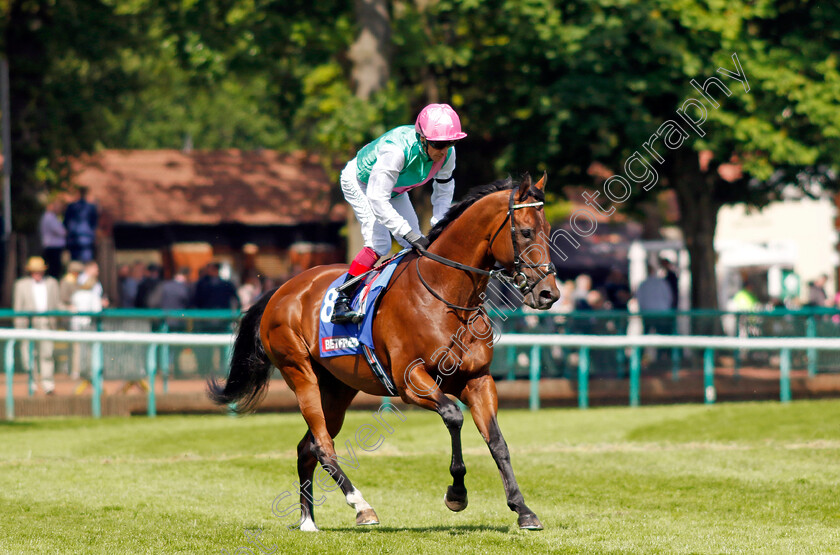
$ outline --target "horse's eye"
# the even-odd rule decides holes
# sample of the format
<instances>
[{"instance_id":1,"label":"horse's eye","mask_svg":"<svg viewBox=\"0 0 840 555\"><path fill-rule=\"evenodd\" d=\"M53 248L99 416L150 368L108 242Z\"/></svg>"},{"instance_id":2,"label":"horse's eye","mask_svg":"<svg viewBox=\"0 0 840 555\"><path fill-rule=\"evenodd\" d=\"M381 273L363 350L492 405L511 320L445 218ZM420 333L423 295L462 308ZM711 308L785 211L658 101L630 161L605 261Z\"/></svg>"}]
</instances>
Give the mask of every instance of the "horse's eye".
<instances>
[{"instance_id":1,"label":"horse's eye","mask_svg":"<svg viewBox=\"0 0 840 555\"><path fill-rule=\"evenodd\" d=\"M532 230L530 228L526 228L521 230L521 235L525 238L530 238L534 235L533 234Z\"/></svg>"}]
</instances>

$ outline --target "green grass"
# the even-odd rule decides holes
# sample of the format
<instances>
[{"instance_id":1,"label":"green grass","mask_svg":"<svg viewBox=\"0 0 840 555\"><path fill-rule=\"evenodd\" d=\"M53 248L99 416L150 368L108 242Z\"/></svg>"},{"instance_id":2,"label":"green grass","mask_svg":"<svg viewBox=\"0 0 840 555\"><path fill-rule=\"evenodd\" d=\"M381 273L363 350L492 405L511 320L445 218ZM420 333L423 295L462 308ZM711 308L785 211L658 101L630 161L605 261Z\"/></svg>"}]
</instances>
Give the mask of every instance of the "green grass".
<instances>
[{"instance_id":1,"label":"green grass","mask_svg":"<svg viewBox=\"0 0 840 555\"><path fill-rule=\"evenodd\" d=\"M463 432L470 506L462 513L449 513L441 499L448 483L449 436L437 415L411 410L374 453L355 449L360 465L347 473L378 513L382 524L372 528L355 528L354 515L339 492L325 493L326 502L315 510L321 533L309 534L285 528L294 518L279 519L271 513L272 500L296 481L295 446L305 430L300 415L200 416L90 420L86 419L37 420L0 424L0 553L233 553L248 544L243 531L261 529L263 542L280 553L840 553L840 401L736 404L578 410L502 411L499 418L526 501L545 523L544 532L525 532L516 528L516 515L507 508L496 466L468 416ZM360 425L376 423L369 412L351 413L336 444L339 455L347 456L345 442Z\"/></svg>"}]
</instances>

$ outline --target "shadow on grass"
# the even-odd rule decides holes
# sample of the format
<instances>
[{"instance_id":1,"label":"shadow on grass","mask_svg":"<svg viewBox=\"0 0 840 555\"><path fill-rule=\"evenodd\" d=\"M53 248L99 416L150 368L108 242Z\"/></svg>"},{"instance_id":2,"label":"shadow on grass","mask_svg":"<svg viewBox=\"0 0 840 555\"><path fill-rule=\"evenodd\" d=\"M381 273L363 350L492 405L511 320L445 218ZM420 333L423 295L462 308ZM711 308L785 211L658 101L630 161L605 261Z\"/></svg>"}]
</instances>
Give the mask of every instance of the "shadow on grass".
<instances>
[{"instance_id":1,"label":"shadow on grass","mask_svg":"<svg viewBox=\"0 0 840 555\"><path fill-rule=\"evenodd\" d=\"M322 531L349 532L353 532L362 534L376 532L376 531L389 533L398 532L424 533L431 532L447 532L453 535L484 531L506 533L510 532L511 527L507 526L489 525L456 525L450 526L444 525L412 527L408 526L404 527L376 526L356 526L344 528L321 528Z\"/></svg>"}]
</instances>

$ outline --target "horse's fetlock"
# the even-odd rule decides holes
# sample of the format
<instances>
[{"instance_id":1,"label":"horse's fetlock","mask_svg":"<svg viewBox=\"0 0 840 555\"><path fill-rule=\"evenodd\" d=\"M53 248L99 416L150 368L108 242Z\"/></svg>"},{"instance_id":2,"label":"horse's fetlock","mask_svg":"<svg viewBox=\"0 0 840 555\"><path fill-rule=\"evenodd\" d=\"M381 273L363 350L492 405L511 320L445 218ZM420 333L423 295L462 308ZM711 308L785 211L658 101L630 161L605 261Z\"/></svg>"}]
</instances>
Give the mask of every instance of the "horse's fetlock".
<instances>
[{"instance_id":1,"label":"horse's fetlock","mask_svg":"<svg viewBox=\"0 0 840 555\"><path fill-rule=\"evenodd\" d=\"M457 480L463 480L466 474L466 468L463 464L459 466L452 466L450 469L450 473L453 478Z\"/></svg>"}]
</instances>

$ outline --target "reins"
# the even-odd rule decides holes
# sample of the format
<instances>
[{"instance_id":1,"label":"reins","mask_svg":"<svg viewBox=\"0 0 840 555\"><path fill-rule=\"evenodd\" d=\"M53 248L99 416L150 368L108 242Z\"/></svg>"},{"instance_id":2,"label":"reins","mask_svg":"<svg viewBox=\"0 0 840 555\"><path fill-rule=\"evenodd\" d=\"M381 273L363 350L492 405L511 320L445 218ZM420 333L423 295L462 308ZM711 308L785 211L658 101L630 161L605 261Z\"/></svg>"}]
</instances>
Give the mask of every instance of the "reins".
<instances>
[{"instance_id":1,"label":"reins","mask_svg":"<svg viewBox=\"0 0 840 555\"><path fill-rule=\"evenodd\" d=\"M528 207L539 207L544 205L544 201L519 204L514 204L514 199L517 188L512 188L509 199L509 208L505 218L492 237L489 246L491 247L496 238L504 227L506 222L510 219L511 238L514 252L514 269L513 274L505 269L484 270L454 261L430 252L425 249L414 247L421 256L450 267L488 277L495 278L511 283L525 295L529 293L548 275L556 275L556 269L552 263L542 264L523 264L520 255L516 239L515 210ZM426 289L436 298L442 302L449 308L467 311L478 311L482 304L474 307L465 307L449 302L432 289L422 276L419 265L419 257L414 261L418 277ZM529 285L527 275L521 270L525 268L532 269L546 267L548 271L540 279ZM528 194L537 198L542 198L541 192L531 188Z\"/></svg>"}]
</instances>

